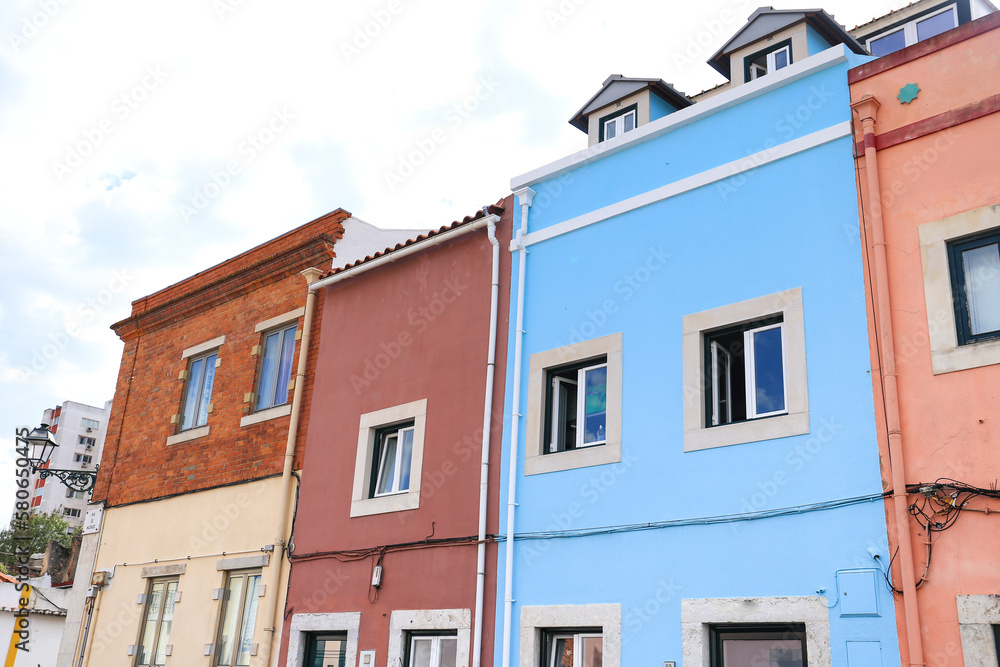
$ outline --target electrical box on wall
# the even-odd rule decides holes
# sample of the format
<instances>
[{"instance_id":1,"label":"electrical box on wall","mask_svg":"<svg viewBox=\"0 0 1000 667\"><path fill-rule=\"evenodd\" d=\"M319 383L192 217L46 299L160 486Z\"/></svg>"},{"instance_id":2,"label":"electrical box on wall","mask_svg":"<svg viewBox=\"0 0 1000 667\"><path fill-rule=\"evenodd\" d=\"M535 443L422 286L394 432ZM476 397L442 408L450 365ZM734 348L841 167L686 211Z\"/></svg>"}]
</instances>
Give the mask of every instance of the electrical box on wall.
<instances>
[{"instance_id":1,"label":"electrical box on wall","mask_svg":"<svg viewBox=\"0 0 1000 667\"><path fill-rule=\"evenodd\" d=\"M368 650L366 651L361 651L359 661L360 667L374 667L375 661L375 650Z\"/></svg>"},{"instance_id":2,"label":"electrical box on wall","mask_svg":"<svg viewBox=\"0 0 1000 667\"><path fill-rule=\"evenodd\" d=\"M853 569L837 571L837 579L841 616L879 616L876 571L872 569Z\"/></svg>"}]
</instances>

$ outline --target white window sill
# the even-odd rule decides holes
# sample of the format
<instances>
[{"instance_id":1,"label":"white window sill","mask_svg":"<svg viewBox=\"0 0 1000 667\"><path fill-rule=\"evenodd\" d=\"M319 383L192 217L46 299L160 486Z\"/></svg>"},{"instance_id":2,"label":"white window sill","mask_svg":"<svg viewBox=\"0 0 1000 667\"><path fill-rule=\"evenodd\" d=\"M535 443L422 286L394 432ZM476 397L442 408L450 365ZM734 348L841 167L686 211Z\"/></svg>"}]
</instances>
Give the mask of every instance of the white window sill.
<instances>
[{"instance_id":1,"label":"white window sill","mask_svg":"<svg viewBox=\"0 0 1000 667\"><path fill-rule=\"evenodd\" d=\"M684 437L684 451L695 451L705 449L787 437L809 433L809 412L799 412L790 414L744 421L736 423L686 431Z\"/></svg>"},{"instance_id":2,"label":"white window sill","mask_svg":"<svg viewBox=\"0 0 1000 667\"><path fill-rule=\"evenodd\" d=\"M359 500L352 500L350 513L351 517L363 516L415 509L419 508L419 490L409 490L411 491Z\"/></svg>"},{"instance_id":3,"label":"white window sill","mask_svg":"<svg viewBox=\"0 0 1000 667\"><path fill-rule=\"evenodd\" d=\"M209 435L209 426L205 424L205 426L189 429L167 438L166 445L169 446L193 440Z\"/></svg>"},{"instance_id":4,"label":"white window sill","mask_svg":"<svg viewBox=\"0 0 1000 667\"><path fill-rule=\"evenodd\" d=\"M289 415L291 411L291 403L266 409L241 418L240 425L242 427Z\"/></svg>"},{"instance_id":5,"label":"white window sill","mask_svg":"<svg viewBox=\"0 0 1000 667\"><path fill-rule=\"evenodd\" d=\"M529 453L525 458L525 475L531 475L621 462L621 442L617 441L595 446L565 451L534 455Z\"/></svg>"}]
</instances>

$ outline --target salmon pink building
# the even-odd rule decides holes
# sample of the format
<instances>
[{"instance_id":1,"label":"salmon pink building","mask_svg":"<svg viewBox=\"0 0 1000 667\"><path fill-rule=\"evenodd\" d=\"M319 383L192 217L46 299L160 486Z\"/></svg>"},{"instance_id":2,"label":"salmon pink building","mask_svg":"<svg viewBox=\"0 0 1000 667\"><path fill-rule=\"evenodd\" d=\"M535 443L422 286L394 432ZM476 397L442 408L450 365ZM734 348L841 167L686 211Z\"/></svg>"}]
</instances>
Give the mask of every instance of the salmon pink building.
<instances>
[{"instance_id":1,"label":"salmon pink building","mask_svg":"<svg viewBox=\"0 0 1000 667\"><path fill-rule=\"evenodd\" d=\"M310 286L321 298L323 327L314 374L315 385L290 558L292 571L284 618L280 665L444 666L492 664L497 554L491 537L497 532L501 413L503 403L505 356L507 322L510 276L511 203L509 199L459 221L328 273Z\"/></svg>"},{"instance_id":2,"label":"salmon pink building","mask_svg":"<svg viewBox=\"0 0 1000 667\"><path fill-rule=\"evenodd\" d=\"M1000 472L1000 262L1000 60L1000 14L994 13L849 71L862 220L862 236L868 294L875 397L884 484L892 561L881 566L892 571L903 665L997 665L1000 636L1000 493L996 490Z\"/></svg>"}]
</instances>

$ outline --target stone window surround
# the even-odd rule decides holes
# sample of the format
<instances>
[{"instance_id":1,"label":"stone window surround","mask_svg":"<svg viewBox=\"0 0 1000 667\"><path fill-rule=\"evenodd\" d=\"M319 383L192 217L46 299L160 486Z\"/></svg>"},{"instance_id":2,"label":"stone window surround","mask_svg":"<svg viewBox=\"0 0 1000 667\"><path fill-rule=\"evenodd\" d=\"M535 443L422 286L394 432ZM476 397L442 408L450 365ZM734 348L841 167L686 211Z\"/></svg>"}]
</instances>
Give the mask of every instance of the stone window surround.
<instances>
[{"instance_id":1,"label":"stone window surround","mask_svg":"<svg viewBox=\"0 0 1000 667\"><path fill-rule=\"evenodd\" d=\"M684 667L710 667L711 660L710 625L740 623L750 624L773 623L804 623L806 627L806 650L810 667L831 667L830 646L829 609L825 598L814 596L793 597L728 598L684 599L681 603L682 654Z\"/></svg>"},{"instance_id":2,"label":"stone window surround","mask_svg":"<svg viewBox=\"0 0 1000 667\"><path fill-rule=\"evenodd\" d=\"M241 418L239 426L243 427L290 415L291 411L291 402L257 411ZM304 315L304 307L299 308L255 324L254 333L264 333L297 320ZM300 330L296 334L296 340L301 334ZM256 385L253 390L258 391ZM294 381L294 369L292 369Z\"/></svg>"},{"instance_id":3,"label":"stone window surround","mask_svg":"<svg viewBox=\"0 0 1000 667\"><path fill-rule=\"evenodd\" d=\"M602 627L602 639L603 667L621 667L621 605L616 603L598 604L575 605L523 606L520 611L520 644L519 667L537 667L542 647L542 634L547 628Z\"/></svg>"},{"instance_id":4,"label":"stone window surround","mask_svg":"<svg viewBox=\"0 0 1000 667\"><path fill-rule=\"evenodd\" d=\"M623 333L614 334L532 354L529 361L529 369L525 440L525 475L530 475L621 462L622 377ZM548 454L544 452L546 438L544 433L545 423L546 371L552 368L603 356L607 359L607 409L606 444Z\"/></svg>"},{"instance_id":5,"label":"stone window surround","mask_svg":"<svg viewBox=\"0 0 1000 667\"><path fill-rule=\"evenodd\" d=\"M962 648L965 664L970 665L989 665L998 664L997 651L992 625L1000 625L1000 594L984 594L982 595L957 595L956 599Z\"/></svg>"},{"instance_id":6,"label":"stone window surround","mask_svg":"<svg viewBox=\"0 0 1000 667\"><path fill-rule=\"evenodd\" d=\"M427 404L427 398L361 415L360 422L350 516L355 517L419 508L420 488ZM415 423L410 468L410 489L405 492L373 498L368 497L370 476L372 468L376 432L378 428L411 420Z\"/></svg>"},{"instance_id":7,"label":"stone window surround","mask_svg":"<svg viewBox=\"0 0 1000 667\"><path fill-rule=\"evenodd\" d=\"M286 663L286 667L303 667L305 660L306 640L308 634L328 632L347 632L346 666L353 667L357 666L359 636L361 612L341 612L339 613L302 613L293 615L289 635L289 639Z\"/></svg>"},{"instance_id":8,"label":"stone window surround","mask_svg":"<svg viewBox=\"0 0 1000 667\"><path fill-rule=\"evenodd\" d=\"M753 442L809 433L808 389L802 297L802 291L799 287L688 315L682 318L682 360L684 451L688 452L717 447ZM713 330L778 314L782 315L783 360L785 365L785 387L787 414L710 427L706 427L704 333Z\"/></svg>"},{"instance_id":9,"label":"stone window surround","mask_svg":"<svg viewBox=\"0 0 1000 667\"><path fill-rule=\"evenodd\" d=\"M395 610L391 612L387 658L387 665L401 665L405 650L406 633L415 630L453 630L457 631L457 644L456 667L469 667L470 661L471 631L471 611L467 609L435 609L431 610Z\"/></svg>"},{"instance_id":10,"label":"stone window surround","mask_svg":"<svg viewBox=\"0 0 1000 667\"><path fill-rule=\"evenodd\" d=\"M210 428L208 424L183 431L167 437L166 444L168 446L179 444L207 436L210 432ZM224 344L227 336L223 335L212 339L183 350L181 357L182 361L185 361L191 357L219 348ZM220 365L217 357L216 364L216 368ZM182 408L184 398L182 388ZM187 367L185 364L185 372Z\"/></svg>"},{"instance_id":11,"label":"stone window surround","mask_svg":"<svg viewBox=\"0 0 1000 667\"><path fill-rule=\"evenodd\" d=\"M1000 340L985 340L959 346L955 316L948 250L949 241L1000 227L1000 203L969 211L918 226L918 230L928 325L928 334L933 374L936 375L1000 363Z\"/></svg>"}]
</instances>

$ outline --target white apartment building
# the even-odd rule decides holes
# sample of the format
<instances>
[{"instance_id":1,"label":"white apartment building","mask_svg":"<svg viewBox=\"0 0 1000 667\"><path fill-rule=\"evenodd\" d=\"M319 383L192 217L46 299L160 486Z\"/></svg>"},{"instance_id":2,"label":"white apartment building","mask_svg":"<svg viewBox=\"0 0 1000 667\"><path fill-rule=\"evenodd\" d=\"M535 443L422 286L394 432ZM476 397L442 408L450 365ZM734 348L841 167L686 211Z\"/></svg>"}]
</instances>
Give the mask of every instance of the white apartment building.
<instances>
[{"instance_id":1,"label":"white apartment building","mask_svg":"<svg viewBox=\"0 0 1000 667\"><path fill-rule=\"evenodd\" d=\"M41 422L49 425L58 444L50 459L49 469L94 471L101 459L112 403L109 399L101 408L71 401L67 401L57 407L45 410ZM75 492L70 490L54 477L41 479L35 474L32 481L33 494L31 508L50 513L55 512L63 514L68 522L74 527L82 525L90 497L90 492Z\"/></svg>"}]
</instances>

